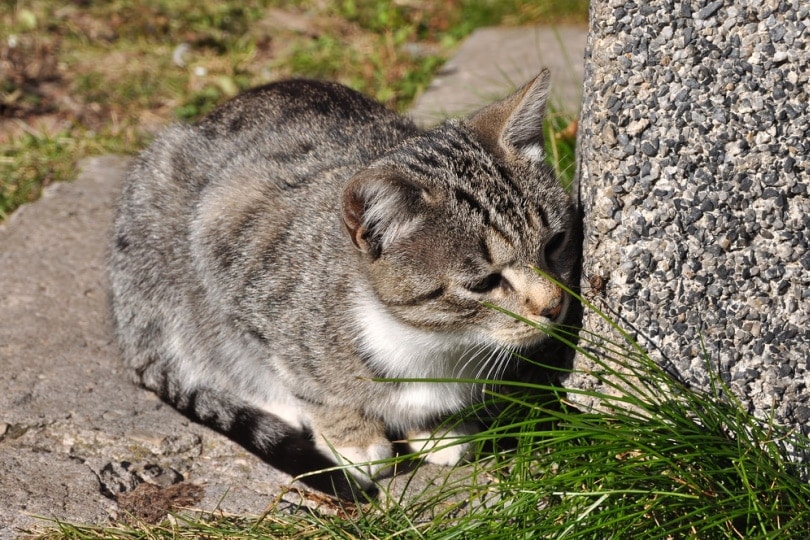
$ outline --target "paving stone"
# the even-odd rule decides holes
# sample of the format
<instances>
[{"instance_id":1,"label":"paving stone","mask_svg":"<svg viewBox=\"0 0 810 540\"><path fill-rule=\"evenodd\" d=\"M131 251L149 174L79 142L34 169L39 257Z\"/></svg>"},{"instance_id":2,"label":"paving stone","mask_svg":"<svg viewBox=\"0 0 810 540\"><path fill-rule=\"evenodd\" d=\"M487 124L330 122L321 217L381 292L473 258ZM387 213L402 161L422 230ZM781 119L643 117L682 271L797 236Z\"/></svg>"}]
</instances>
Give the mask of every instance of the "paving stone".
<instances>
[{"instance_id":1,"label":"paving stone","mask_svg":"<svg viewBox=\"0 0 810 540\"><path fill-rule=\"evenodd\" d=\"M199 503L201 508L259 512L291 481L289 476L267 466L226 438L190 422L149 393L134 386L119 362L108 322L104 260L113 213L113 203L128 160L113 155L85 160L77 181L50 186L38 202L20 208L0 230L0 273L3 277L4 296L0 297L0 365L0 444L0 538L13 538L18 530L42 523L35 515L94 524L119 514L115 500L103 494L101 474L106 467L124 462L143 468L158 466L178 472L185 479L206 485L205 495Z\"/></svg>"},{"instance_id":2,"label":"paving stone","mask_svg":"<svg viewBox=\"0 0 810 540\"><path fill-rule=\"evenodd\" d=\"M541 27L485 28L476 30L461 46L453 58L444 65L439 74L424 93L416 99L409 113L419 125L432 126L447 117L467 114L509 93L532 78L544 67L550 68L552 79L552 107L573 117L579 113L584 69L585 28L575 26Z\"/></svg>"}]
</instances>

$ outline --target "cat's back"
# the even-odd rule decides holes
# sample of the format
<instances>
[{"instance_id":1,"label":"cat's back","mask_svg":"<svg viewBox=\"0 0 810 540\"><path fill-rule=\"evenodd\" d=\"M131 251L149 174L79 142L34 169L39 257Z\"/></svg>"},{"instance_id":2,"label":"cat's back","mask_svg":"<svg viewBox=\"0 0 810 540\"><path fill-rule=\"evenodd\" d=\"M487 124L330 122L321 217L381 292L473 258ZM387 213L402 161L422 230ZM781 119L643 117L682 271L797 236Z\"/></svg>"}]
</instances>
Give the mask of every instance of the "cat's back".
<instances>
[{"instance_id":1,"label":"cat's back","mask_svg":"<svg viewBox=\"0 0 810 540\"><path fill-rule=\"evenodd\" d=\"M236 221L242 213L258 206L274 208L278 220L285 221L285 212L298 208L300 203L317 204L313 199L337 199L345 181L351 174L418 131L411 121L360 93L336 83L307 80L286 80L251 89L222 104L196 124L175 124L165 129L135 161L129 172L118 204L117 229L120 244L130 244L128 238L154 238L167 246L164 251L178 250L178 259L187 256L183 244L189 233L189 226L203 210Z\"/></svg>"},{"instance_id":2,"label":"cat's back","mask_svg":"<svg viewBox=\"0 0 810 540\"><path fill-rule=\"evenodd\" d=\"M371 124L393 124L395 130L402 127L412 129L412 124L381 104L356 91L335 82L293 79L271 83L248 90L219 106L197 124L210 137L230 137L236 134L257 133L261 132L279 135L331 135L341 139L347 138L350 132Z\"/></svg>"},{"instance_id":3,"label":"cat's back","mask_svg":"<svg viewBox=\"0 0 810 540\"><path fill-rule=\"evenodd\" d=\"M286 80L251 89L220 105L196 124L179 124L168 127L141 156L129 177L129 182L139 184L141 188L163 189L168 185L175 196L187 199L201 194L209 184L236 178L254 177L265 183L283 187L298 186L319 180L320 173L342 167L360 167L418 131L411 121L362 94L337 83L308 80ZM149 186L152 179L160 179L155 185Z\"/></svg>"},{"instance_id":4,"label":"cat's back","mask_svg":"<svg viewBox=\"0 0 810 540\"><path fill-rule=\"evenodd\" d=\"M289 80L270 84L250 90L223 104L194 126L201 137L225 149L231 164L245 158L254 163L260 163L277 173L277 179L286 184L306 182L321 171L343 166L362 165L375 158L407 137L416 134L417 130L410 120L357 92L337 83L306 80Z\"/></svg>"}]
</instances>

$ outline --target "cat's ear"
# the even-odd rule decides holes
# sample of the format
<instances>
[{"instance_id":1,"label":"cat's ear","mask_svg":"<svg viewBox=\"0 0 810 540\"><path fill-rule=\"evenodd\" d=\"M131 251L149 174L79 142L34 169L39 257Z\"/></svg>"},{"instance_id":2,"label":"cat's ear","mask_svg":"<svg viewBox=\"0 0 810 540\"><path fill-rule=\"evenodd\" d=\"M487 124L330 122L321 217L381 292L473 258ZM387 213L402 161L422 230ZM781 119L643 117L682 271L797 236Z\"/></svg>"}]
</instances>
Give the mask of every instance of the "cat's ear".
<instances>
[{"instance_id":1,"label":"cat's ear","mask_svg":"<svg viewBox=\"0 0 810 540\"><path fill-rule=\"evenodd\" d=\"M424 199L424 189L412 182L396 174L375 170L366 170L355 175L349 182L344 190L342 200L342 219L353 243L358 249L374 258L378 258L384 250L396 241L406 237L416 230L421 222L416 210Z\"/></svg>"},{"instance_id":2,"label":"cat's ear","mask_svg":"<svg viewBox=\"0 0 810 540\"><path fill-rule=\"evenodd\" d=\"M544 69L535 78L511 95L476 112L468 120L469 124L478 135L481 142L492 151L496 153L504 153L508 156L520 156L535 162L542 162L545 157L545 146L543 126L548 98L550 93L550 74L548 69Z\"/></svg>"}]
</instances>

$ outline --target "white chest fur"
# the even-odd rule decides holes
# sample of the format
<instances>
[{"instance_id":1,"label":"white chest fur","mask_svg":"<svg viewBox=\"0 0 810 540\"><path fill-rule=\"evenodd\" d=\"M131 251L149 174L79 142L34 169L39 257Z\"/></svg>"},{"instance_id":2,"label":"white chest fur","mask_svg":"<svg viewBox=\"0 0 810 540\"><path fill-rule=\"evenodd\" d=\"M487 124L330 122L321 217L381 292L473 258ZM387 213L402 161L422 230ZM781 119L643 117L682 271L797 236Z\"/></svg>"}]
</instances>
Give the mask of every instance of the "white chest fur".
<instances>
[{"instance_id":1,"label":"white chest fur","mask_svg":"<svg viewBox=\"0 0 810 540\"><path fill-rule=\"evenodd\" d=\"M360 294L355 310L359 344L363 352L368 356L371 367L391 379L428 379L422 382L402 382L391 388L383 414L389 425L405 429L420 426L426 421L461 409L480 396L480 387L466 382L454 382L449 380L468 380L483 377L482 366L496 354L492 345L482 342L481 338L470 334L429 332L415 328L400 321L390 314L373 295Z\"/></svg>"}]
</instances>

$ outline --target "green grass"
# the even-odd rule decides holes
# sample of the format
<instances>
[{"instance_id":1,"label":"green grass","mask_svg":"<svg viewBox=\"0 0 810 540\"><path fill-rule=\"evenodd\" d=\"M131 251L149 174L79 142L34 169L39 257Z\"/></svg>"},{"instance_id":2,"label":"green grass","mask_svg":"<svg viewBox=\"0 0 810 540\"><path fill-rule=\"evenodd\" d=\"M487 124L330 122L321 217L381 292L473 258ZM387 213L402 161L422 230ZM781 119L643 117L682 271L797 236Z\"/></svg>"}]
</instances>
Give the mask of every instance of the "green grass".
<instances>
[{"instance_id":1,"label":"green grass","mask_svg":"<svg viewBox=\"0 0 810 540\"><path fill-rule=\"evenodd\" d=\"M119 137L109 137L104 134L89 133L76 128L61 131L52 135L48 134L22 133L4 146L0 158L0 223L4 220L12 210L39 197L42 188L54 182L71 178L74 174L76 156L104 153L122 153L128 149L128 141Z\"/></svg>"},{"instance_id":2,"label":"green grass","mask_svg":"<svg viewBox=\"0 0 810 540\"><path fill-rule=\"evenodd\" d=\"M0 98L0 221L18 206L36 199L45 185L74 177L76 164L82 157L105 152L134 153L142 149L158 128L174 120L194 120L242 89L285 77L298 76L335 79L371 95L398 110L404 110L425 87L459 41L479 26L500 24L567 23L585 24L587 17L586 0L475 0L392 2L377 0L340 0L332 2L280 0L198 2L191 0L93 0L65 3L33 0L23 3L6 2L0 10L0 57L4 59ZM173 52L182 42L190 46L181 66L173 62ZM282 24L274 9L284 10L290 18Z\"/></svg>"},{"instance_id":3,"label":"green grass","mask_svg":"<svg viewBox=\"0 0 810 540\"><path fill-rule=\"evenodd\" d=\"M799 539L810 538L810 464L791 460L790 455L810 455L810 439L750 417L717 376L708 391L692 390L670 377L616 326L623 339L614 342L581 336L578 346L571 342L573 333L565 329L552 330L556 338L567 342L596 363L590 374L612 391L602 393L569 389L567 396L558 388L523 383L524 392L491 395L504 409L490 429L473 437L482 449L493 443L501 451L480 450L478 460L458 474L439 479L441 484L397 499L392 494L358 504L331 505L329 514L311 510L291 515L272 508L263 516L256 518L216 515L186 516L155 526L84 527L64 523L41 538L364 538L497 539L501 538L650 539L684 538ZM583 411L570 404L578 395L601 402L599 410ZM555 392L560 400L547 399Z\"/></svg>"},{"instance_id":4,"label":"green grass","mask_svg":"<svg viewBox=\"0 0 810 540\"><path fill-rule=\"evenodd\" d=\"M547 161L552 167L556 175L566 190L570 193L573 187L576 162L575 146L576 142L576 120L563 113L558 112L552 105L547 113L544 132Z\"/></svg>"}]
</instances>

